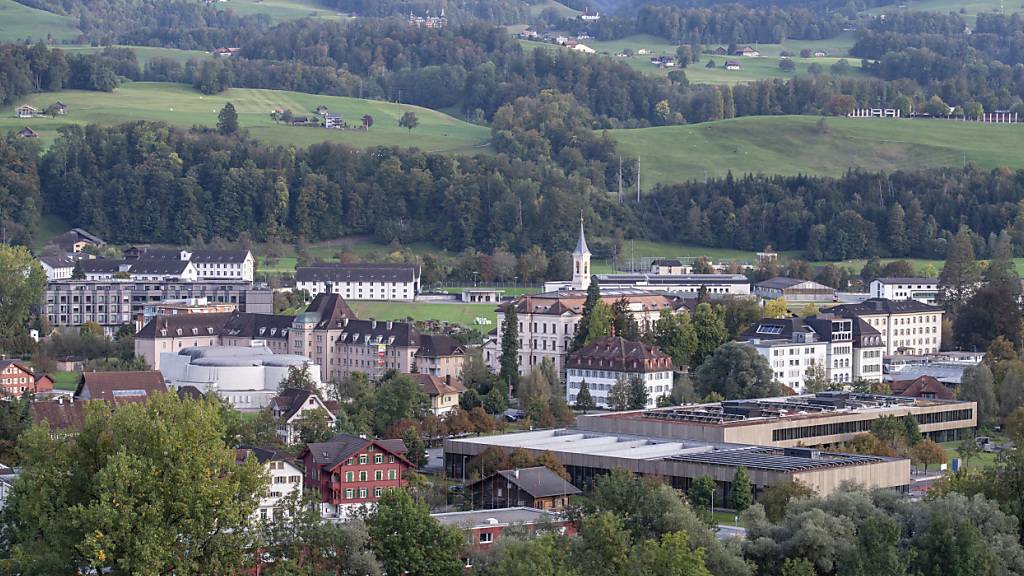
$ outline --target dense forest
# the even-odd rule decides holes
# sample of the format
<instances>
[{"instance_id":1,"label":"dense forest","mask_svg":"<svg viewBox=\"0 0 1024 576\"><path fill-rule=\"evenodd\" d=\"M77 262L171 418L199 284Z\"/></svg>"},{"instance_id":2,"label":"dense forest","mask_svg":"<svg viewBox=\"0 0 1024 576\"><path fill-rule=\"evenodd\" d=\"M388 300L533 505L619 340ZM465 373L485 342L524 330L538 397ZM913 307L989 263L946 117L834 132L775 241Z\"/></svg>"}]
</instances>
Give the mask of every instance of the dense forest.
<instances>
[{"instance_id":1,"label":"dense forest","mask_svg":"<svg viewBox=\"0 0 1024 576\"><path fill-rule=\"evenodd\" d=\"M296 151L203 130L184 131L153 123L133 123L110 128L70 126L39 161L37 180L33 158L7 147L22 169L2 177L17 183L22 213L30 220L40 198L44 209L117 242L188 243L235 237L244 230L255 240L327 239L356 234L371 234L383 242L431 241L456 253L471 247L486 252L502 246L519 255L536 245L553 254L572 244L580 210L584 210L594 236L647 237L667 241L752 250L771 245L783 250L804 250L813 259L847 259L874 255L943 257L950 237L965 223L973 230L977 253L986 255L995 236L1006 229L1018 253L1024 252L1024 171L939 170L883 175L855 171L839 178L747 176L657 187L638 204L615 202L615 196L578 173L566 174L557 161L517 159L509 155L459 157L382 147L366 153L335 144L320 144ZM526 103L517 112L536 116L537 110Z\"/></svg>"},{"instance_id":2,"label":"dense forest","mask_svg":"<svg viewBox=\"0 0 1024 576\"><path fill-rule=\"evenodd\" d=\"M352 13L364 18L399 16L405 17L411 14L418 16L439 16L442 11L450 24L460 24L480 20L497 24L516 24L531 21L531 6L537 4L540 0L356 0L322 0L322 3L343 12Z\"/></svg>"},{"instance_id":3,"label":"dense forest","mask_svg":"<svg viewBox=\"0 0 1024 576\"><path fill-rule=\"evenodd\" d=\"M42 91L58 91L64 89L77 89L109 91L116 87L118 80L115 60L107 55L79 54L67 54L59 50L51 50L40 43L33 46L10 44L0 44L0 105L11 104L24 95ZM131 51L130 57L133 61L135 57ZM119 53L116 49L111 54Z\"/></svg>"}]
</instances>

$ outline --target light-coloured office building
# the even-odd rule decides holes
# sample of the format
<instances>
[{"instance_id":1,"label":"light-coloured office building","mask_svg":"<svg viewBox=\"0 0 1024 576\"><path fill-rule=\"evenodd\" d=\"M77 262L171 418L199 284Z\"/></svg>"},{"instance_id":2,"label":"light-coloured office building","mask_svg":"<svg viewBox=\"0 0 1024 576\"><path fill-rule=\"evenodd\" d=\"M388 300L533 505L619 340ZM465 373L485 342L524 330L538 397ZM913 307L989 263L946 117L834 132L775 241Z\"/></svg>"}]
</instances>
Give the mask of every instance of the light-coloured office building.
<instances>
[{"instance_id":1,"label":"light-coloured office building","mask_svg":"<svg viewBox=\"0 0 1024 576\"><path fill-rule=\"evenodd\" d=\"M311 266L301 266L296 269L296 288L315 296L322 294L336 294L348 300L413 301L420 290L420 267L412 264L355 264L319 263Z\"/></svg>"},{"instance_id":2,"label":"light-coloured office building","mask_svg":"<svg viewBox=\"0 0 1024 576\"><path fill-rule=\"evenodd\" d=\"M931 354L939 352L941 346L943 309L914 300L904 300L900 301L881 298L871 298L861 303L840 305L826 309L825 312L846 317L860 318L880 333L885 347L884 355L905 354Z\"/></svg>"},{"instance_id":3,"label":"light-coloured office building","mask_svg":"<svg viewBox=\"0 0 1024 576\"><path fill-rule=\"evenodd\" d=\"M609 408L608 395L617 382L628 382L634 378L640 378L646 387L648 399L647 407L654 408L659 397L671 394L673 381L673 366L671 358L655 347L644 343L631 341L621 337L609 336L597 340L568 356L566 366L566 400L569 405L574 405L585 381L589 393L599 408Z\"/></svg>"},{"instance_id":4,"label":"light-coloured office building","mask_svg":"<svg viewBox=\"0 0 1024 576\"><path fill-rule=\"evenodd\" d=\"M869 284L869 291L871 298L898 300L915 300L924 304L933 305L937 304L939 289L938 280L934 278L920 277L884 277L872 280Z\"/></svg>"}]
</instances>

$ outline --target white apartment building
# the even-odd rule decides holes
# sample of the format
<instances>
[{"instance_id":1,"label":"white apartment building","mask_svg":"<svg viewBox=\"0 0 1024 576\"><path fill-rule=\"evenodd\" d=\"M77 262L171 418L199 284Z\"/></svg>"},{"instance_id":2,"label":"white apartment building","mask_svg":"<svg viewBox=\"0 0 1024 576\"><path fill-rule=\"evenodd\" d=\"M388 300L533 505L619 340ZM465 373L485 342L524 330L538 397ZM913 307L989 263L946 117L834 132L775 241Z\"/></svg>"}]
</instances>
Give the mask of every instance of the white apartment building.
<instances>
[{"instance_id":1,"label":"white apartment building","mask_svg":"<svg viewBox=\"0 0 1024 576\"><path fill-rule=\"evenodd\" d=\"M918 277L884 277L872 280L869 284L869 291L871 298L895 300L915 300L924 304L936 305L939 291L938 280L934 278Z\"/></svg>"},{"instance_id":2,"label":"white apartment building","mask_svg":"<svg viewBox=\"0 0 1024 576\"><path fill-rule=\"evenodd\" d=\"M263 465L267 472L269 477L266 491L261 495L259 505L253 514L253 520L272 521L285 513L279 507L280 501L295 492L302 490L302 471L294 464L292 459L289 455L277 450L265 448L239 447L236 451L236 462L240 464L245 462L249 458L256 458L259 463Z\"/></svg>"},{"instance_id":3,"label":"white apartment building","mask_svg":"<svg viewBox=\"0 0 1024 576\"><path fill-rule=\"evenodd\" d=\"M861 303L840 305L825 310L825 312L850 317L860 318L880 333L886 356L898 354L914 354L918 355L938 353L941 348L941 337L943 309L911 299L899 301L881 298L872 298Z\"/></svg>"},{"instance_id":4,"label":"white apartment building","mask_svg":"<svg viewBox=\"0 0 1024 576\"><path fill-rule=\"evenodd\" d=\"M117 278L128 279L134 281L161 281L166 280L184 282L196 282L199 278L198 269L188 260L123 260L101 259L89 259L80 261L87 280L92 281L109 281Z\"/></svg>"},{"instance_id":5,"label":"white apartment building","mask_svg":"<svg viewBox=\"0 0 1024 576\"><path fill-rule=\"evenodd\" d=\"M859 379L878 382L882 379L882 352L884 348L879 333L867 324L855 318L822 314L806 318L763 319L749 329L743 336L746 342L768 361L778 382L800 393L804 392L806 371L813 366L823 366L827 380L838 384L849 383Z\"/></svg>"},{"instance_id":6,"label":"white apartment building","mask_svg":"<svg viewBox=\"0 0 1024 576\"><path fill-rule=\"evenodd\" d=\"M337 294L348 300L413 301L420 290L420 267L410 264L353 264L319 263L311 266L297 267L295 276L297 289L305 290L314 297L320 294Z\"/></svg>"},{"instance_id":7,"label":"white apartment building","mask_svg":"<svg viewBox=\"0 0 1024 576\"><path fill-rule=\"evenodd\" d=\"M209 250L205 249L193 250L167 250L144 247L130 247L124 251L125 262L132 265L130 272L134 273L143 262L190 262L194 267L196 280L212 280L253 281L255 274L255 259L250 250Z\"/></svg>"},{"instance_id":8,"label":"white apartment building","mask_svg":"<svg viewBox=\"0 0 1024 576\"><path fill-rule=\"evenodd\" d=\"M639 342L630 341L620 337L610 336L598 340L568 356L566 364L566 401L570 406L576 403L577 397L585 381L588 391L599 408L609 408L608 396L614 385L620 381L628 382L635 377L643 379L648 395L647 408L655 408L659 397L671 394L673 382L673 366L671 358L655 347Z\"/></svg>"}]
</instances>

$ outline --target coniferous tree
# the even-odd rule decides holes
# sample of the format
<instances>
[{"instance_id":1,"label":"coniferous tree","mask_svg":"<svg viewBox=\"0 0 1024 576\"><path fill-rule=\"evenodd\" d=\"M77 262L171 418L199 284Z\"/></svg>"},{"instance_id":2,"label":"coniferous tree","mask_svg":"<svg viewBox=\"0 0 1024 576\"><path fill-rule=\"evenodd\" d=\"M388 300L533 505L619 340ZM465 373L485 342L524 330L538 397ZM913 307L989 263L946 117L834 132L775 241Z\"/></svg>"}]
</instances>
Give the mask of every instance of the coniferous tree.
<instances>
[{"instance_id":1,"label":"coniferous tree","mask_svg":"<svg viewBox=\"0 0 1024 576\"><path fill-rule=\"evenodd\" d=\"M950 242L945 263L939 277L940 292L939 296L943 306L955 316L974 293L976 286L980 279L980 274L973 247L971 230L963 224Z\"/></svg>"},{"instance_id":2,"label":"coniferous tree","mask_svg":"<svg viewBox=\"0 0 1024 576\"><path fill-rule=\"evenodd\" d=\"M573 343L573 350L578 350L584 346L589 334L589 321L594 308L600 300L600 288L599 283L596 278L593 278L588 288L586 298L584 302L580 320L577 325Z\"/></svg>"},{"instance_id":3,"label":"coniferous tree","mask_svg":"<svg viewBox=\"0 0 1024 576\"><path fill-rule=\"evenodd\" d=\"M72 272L71 279L78 280L82 280L86 279L86 275L83 267L82 260L77 260L73 268Z\"/></svg>"},{"instance_id":4,"label":"coniferous tree","mask_svg":"<svg viewBox=\"0 0 1024 576\"><path fill-rule=\"evenodd\" d=\"M518 381L519 375L519 335L517 314L514 302L506 308L502 339L502 349L500 359L500 380L507 391L514 389Z\"/></svg>"},{"instance_id":5,"label":"coniferous tree","mask_svg":"<svg viewBox=\"0 0 1024 576\"><path fill-rule=\"evenodd\" d=\"M905 219L905 211L899 203L894 203L889 210L888 219L888 231L889 247L893 255L900 256L906 256L909 252L909 241L906 228Z\"/></svg>"},{"instance_id":6,"label":"coniferous tree","mask_svg":"<svg viewBox=\"0 0 1024 576\"><path fill-rule=\"evenodd\" d=\"M585 414L590 410L596 409L596 404L590 393L588 383L584 380L583 380L579 391L576 396L575 408L581 411Z\"/></svg>"},{"instance_id":7,"label":"coniferous tree","mask_svg":"<svg viewBox=\"0 0 1024 576\"><path fill-rule=\"evenodd\" d=\"M645 408L649 400L649 394L643 376L639 375L634 375L629 378L627 391L628 401L627 408L633 410Z\"/></svg>"},{"instance_id":8,"label":"coniferous tree","mask_svg":"<svg viewBox=\"0 0 1024 576\"><path fill-rule=\"evenodd\" d=\"M733 508L738 512L746 510L753 502L753 491L750 477L745 467L741 466L736 470L731 494Z\"/></svg>"},{"instance_id":9,"label":"coniferous tree","mask_svg":"<svg viewBox=\"0 0 1024 576\"><path fill-rule=\"evenodd\" d=\"M228 101L219 113L217 125L218 129L221 133L227 135L237 133L239 126L237 113L232 103Z\"/></svg>"}]
</instances>

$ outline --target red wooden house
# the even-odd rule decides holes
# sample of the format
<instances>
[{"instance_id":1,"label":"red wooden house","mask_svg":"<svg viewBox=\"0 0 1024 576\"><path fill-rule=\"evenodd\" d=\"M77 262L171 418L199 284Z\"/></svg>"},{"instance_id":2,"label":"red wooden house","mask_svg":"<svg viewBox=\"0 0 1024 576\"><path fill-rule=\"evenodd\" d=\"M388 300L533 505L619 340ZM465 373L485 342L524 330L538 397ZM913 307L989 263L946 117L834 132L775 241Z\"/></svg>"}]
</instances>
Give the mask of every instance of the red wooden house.
<instances>
[{"instance_id":1,"label":"red wooden house","mask_svg":"<svg viewBox=\"0 0 1024 576\"><path fill-rule=\"evenodd\" d=\"M27 393L38 393L52 391L53 387L52 379L46 376L38 377L26 365L17 360L3 359L0 363L0 397L21 396Z\"/></svg>"},{"instance_id":2,"label":"red wooden house","mask_svg":"<svg viewBox=\"0 0 1024 576\"><path fill-rule=\"evenodd\" d=\"M309 443L300 455L304 465L304 486L306 490L316 490L320 495L322 516L345 519L360 508L372 508L385 489L404 487L407 483L405 478L407 471L413 467L405 455L407 450L402 440L369 439L343 434L339 434L326 443Z\"/></svg>"}]
</instances>

